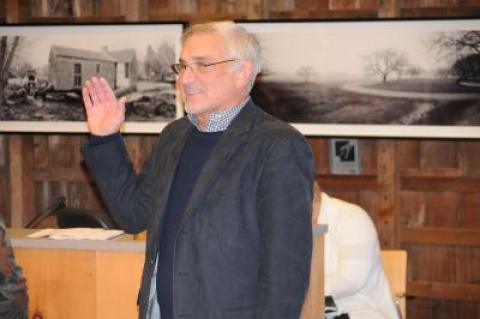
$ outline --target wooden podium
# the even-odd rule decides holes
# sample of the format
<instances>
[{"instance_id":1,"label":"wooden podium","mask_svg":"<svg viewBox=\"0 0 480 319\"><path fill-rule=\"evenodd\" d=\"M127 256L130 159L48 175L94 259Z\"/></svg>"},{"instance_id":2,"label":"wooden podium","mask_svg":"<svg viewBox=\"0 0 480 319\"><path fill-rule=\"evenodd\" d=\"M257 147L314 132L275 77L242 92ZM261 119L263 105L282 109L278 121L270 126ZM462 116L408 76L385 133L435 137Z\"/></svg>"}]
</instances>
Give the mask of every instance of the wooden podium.
<instances>
[{"instance_id":1,"label":"wooden podium","mask_svg":"<svg viewBox=\"0 0 480 319\"><path fill-rule=\"evenodd\" d=\"M327 225L315 225L313 228L313 243L311 269L309 287L304 303L300 319L319 319L324 318L324 243L324 235L327 230Z\"/></svg>"},{"instance_id":2,"label":"wooden podium","mask_svg":"<svg viewBox=\"0 0 480 319\"><path fill-rule=\"evenodd\" d=\"M97 319L130 319L138 317L137 298L144 258L145 241L135 241L131 235L123 235L111 240L105 241L30 239L25 236L35 230L11 229L9 233L17 262L22 267L28 289L30 318L41 319ZM314 238L314 249L312 259L312 271L309 289L303 309L301 319L314 319L323 318L323 235L327 227L315 226L313 230Z\"/></svg>"},{"instance_id":3,"label":"wooden podium","mask_svg":"<svg viewBox=\"0 0 480 319\"><path fill-rule=\"evenodd\" d=\"M22 268L28 287L30 318L43 319L84 319L103 318L130 319L139 317L136 303L144 257L145 241L134 241L131 235L123 235L113 240L104 241L29 239L24 237L33 230L13 229L9 231L17 262Z\"/></svg>"}]
</instances>

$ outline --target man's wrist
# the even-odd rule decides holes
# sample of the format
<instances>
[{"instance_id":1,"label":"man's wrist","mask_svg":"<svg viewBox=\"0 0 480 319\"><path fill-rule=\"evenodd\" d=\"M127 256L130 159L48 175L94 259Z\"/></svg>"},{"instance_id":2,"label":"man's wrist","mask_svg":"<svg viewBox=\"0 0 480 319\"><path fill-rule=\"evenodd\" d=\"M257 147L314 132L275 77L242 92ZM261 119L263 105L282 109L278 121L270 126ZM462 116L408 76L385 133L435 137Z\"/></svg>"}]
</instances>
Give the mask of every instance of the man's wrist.
<instances>
[{"instance_id":1,"label":"man's wrist","mask_svg":"<svg viewBox=\"0 0 480 319\"><path fill-rule=\"evenodd\" d=\"M92 134L90 136L89 142L89 146L97 146L103 144L105 144L116 140L120 140L121 139L121 135L119 131L115 133L103 136Z\"/></svg>"}]
</instances>

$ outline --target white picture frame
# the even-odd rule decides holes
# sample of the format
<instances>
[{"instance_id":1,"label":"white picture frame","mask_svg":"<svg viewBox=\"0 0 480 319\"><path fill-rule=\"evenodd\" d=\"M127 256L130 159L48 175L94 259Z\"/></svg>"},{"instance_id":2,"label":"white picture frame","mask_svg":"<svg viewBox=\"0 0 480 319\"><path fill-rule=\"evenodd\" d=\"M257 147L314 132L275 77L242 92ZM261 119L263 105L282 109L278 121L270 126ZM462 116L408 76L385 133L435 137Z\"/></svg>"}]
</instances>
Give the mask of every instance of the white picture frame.
<instances>
[{"instance_id":1,"label":"white picture frame","mask_svg":"<svg viewBox=\"0 0 480 319\"><path fill-rule=\"evenodd\" d=\"M88 132L80 90L84 82L93 75L105 77L115 90L117 96L127 96L126 119L121 132L130 133L158 133L170 122L183 116L184 112L176 93L175 75L170 69L170 65L178 59L183 23L153 23L151 24L89 24L67 25L0 25L0 41L6 39L10 49L17 36L19 40L8 71L7 86L0 88L3 92L3 102L0 106L0 132L56 132L79 133Z\"/></svg>"},{"instance_id":2,"label":"white picture frame","mask_svg":"<svg viewBox=\"0 0 480 319\"><path fill-rule=\"evenodd\" d=\"M257 80L252 95L254 101L268 112L292 124L304 134L309 136L364 137L480 138L480 75L474 74L476 78L459 81L459 70L455 71L463 62L468 67L468 57L480 64L480 57L473 48L455 49L455 41L467 33L475 34L480 40L480 19L421 19L415 20L381 19L368 21L274 21L258 22L240 21L241 25L257 36L264 52L264 71ZM398 64L398 71L382 72L382 68L375 69L375 63L381 63L384 58Z\"/></svg>"}]
</instances>

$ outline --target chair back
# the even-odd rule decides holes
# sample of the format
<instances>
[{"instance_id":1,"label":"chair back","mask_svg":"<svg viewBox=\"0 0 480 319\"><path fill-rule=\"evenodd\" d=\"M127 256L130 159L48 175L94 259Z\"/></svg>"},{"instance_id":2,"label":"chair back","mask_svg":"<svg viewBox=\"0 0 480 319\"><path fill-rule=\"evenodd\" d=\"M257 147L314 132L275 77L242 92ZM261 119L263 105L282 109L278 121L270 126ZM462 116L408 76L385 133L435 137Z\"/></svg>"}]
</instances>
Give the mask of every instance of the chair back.
<instances>
[{"instance_id":1,"label":"chair back","mask_svg":"<svg viewBox=\"0 0 480 319\"><path fill-rule=\"evenodd\" d=\"M56 213L58 228L69 228L80 227L95 228L112 229L114 228L111 222L101 217L93 212L83 209L69 207L65 207Z\"/></svg>"},{"instance_id":2,"label":"chair back","mask_svg":"<svg viewBox=\"0 0 480 319\"><path fill-rule=\"evenodd\" d=\"M402 319L406 319L406 294L407 272L407 252L404 250L382 250L381 255L382 263L385 274L389 283L390 289L396 305L400 313Z\"/></svg>"}]
</instances>

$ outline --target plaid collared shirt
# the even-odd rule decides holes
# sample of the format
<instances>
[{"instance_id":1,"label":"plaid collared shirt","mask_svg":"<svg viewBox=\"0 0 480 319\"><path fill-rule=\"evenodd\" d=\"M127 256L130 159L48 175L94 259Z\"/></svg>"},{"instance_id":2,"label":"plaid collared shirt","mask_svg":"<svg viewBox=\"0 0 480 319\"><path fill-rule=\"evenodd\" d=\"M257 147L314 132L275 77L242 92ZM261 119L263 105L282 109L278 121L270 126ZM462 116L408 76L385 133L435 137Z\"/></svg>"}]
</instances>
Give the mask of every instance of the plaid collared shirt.
<instances>
[{"instance_id":1,"label":"plaid collared shirt","mask_svg":"<svg viewBox=\"0 0 480 319\"><path fill-rule=\"evenodd\" d=\"M191 122L199 131L206 132L216 132L225 131L233 120L238 114L250 99L250 96L247 96L241 103L225 111L215 112L211 114L206 128L202 129L198 126L198 116L193 114L186 114Z\"/></svg>"}]
</instances>

